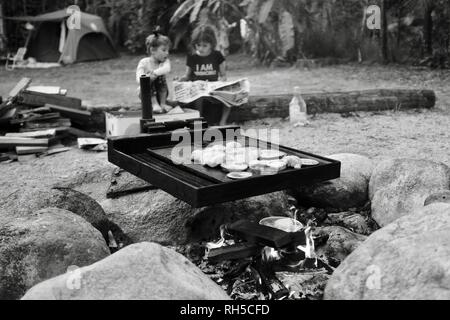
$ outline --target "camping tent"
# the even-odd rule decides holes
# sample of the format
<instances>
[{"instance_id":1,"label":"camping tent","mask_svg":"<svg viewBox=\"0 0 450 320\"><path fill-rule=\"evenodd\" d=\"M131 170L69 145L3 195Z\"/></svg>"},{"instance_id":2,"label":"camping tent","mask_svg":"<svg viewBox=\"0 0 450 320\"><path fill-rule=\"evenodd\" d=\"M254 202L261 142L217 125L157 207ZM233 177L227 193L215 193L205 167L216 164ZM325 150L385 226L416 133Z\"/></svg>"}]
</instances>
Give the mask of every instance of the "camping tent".
<instances>
[{"instance_id":1,"label":"camping tent","mask_svg":"<svg viewBox=\"0 0 450 320\"><path fill-rule=\"evenodd\" d=\"M78 62L109 59L114 58L118 56L110 36L101 17L81 12L80 13L80 28L68 28L66 23L70 15L66 9L45 14L32 17L14 17L6 19L33 23L36 27L27 46L27 57L32 57L41 62L60 62L66 64L70 64Z\"/></svg>"}]
</instances>

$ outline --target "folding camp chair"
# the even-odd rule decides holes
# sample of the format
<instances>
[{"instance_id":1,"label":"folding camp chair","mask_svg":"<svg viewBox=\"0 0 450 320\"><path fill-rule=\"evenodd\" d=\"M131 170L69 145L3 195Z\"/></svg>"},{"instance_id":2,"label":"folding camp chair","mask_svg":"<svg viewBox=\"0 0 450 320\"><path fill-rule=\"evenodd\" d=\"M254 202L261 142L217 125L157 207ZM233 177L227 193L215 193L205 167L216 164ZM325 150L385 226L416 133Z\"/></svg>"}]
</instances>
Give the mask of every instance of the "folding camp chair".
<instances>
[{"instance_id":1,"label":"folding camp chair","mask_svg":"<svg viewBox=\"0 0 450 320\"><path fill-rule=\"evenodd\" d=\"M27 52L27 48L25 47L20 47L15 55L9 54L8 55L6 60L6 64L5 66L6 70L10 71L14 70L17 64L25 61L24 58Z\"/></svg>"}]
</instances>

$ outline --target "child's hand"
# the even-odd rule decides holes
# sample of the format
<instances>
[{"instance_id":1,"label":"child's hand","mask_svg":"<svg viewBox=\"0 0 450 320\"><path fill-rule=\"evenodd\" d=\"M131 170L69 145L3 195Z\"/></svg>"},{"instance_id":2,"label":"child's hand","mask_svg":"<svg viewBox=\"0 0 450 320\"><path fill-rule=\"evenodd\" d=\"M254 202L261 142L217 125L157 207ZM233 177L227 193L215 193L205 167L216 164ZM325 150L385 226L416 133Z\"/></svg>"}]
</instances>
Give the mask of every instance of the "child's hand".
<instances>
[{"instance_id":1,"label":"child's hand","mask_svg":"<svg viewBox=\"0 0 450 320\"><path fill-rule=\"evenodd\" d=\"M159 77L157 75L152 72L148 74L148 75L153 82L155 80Z\"/></svg>"}]
</instances>

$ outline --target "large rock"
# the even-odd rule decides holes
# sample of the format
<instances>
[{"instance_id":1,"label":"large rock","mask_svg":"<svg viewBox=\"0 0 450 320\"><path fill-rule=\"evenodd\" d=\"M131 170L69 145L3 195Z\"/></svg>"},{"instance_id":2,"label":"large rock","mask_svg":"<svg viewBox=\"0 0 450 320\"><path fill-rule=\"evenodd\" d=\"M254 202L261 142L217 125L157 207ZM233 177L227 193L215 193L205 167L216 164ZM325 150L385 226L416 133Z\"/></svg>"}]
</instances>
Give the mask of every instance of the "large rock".
<instances>
[{"instance_id":1,"label":"large rock","mask_svg":"<svg viewBox=\"0 0 450 320\"><path fill-rule=\"evenodd\" d=\"M318 248L317 249L317 254L324 257L328 258L332 258L339 261L343 261L367 239L366 236L354 233L347 229L342 227L334 226L329 227L316 228L315 232L316 236L328 235L328 240L326 244Z\"/></svg>"},{"instance_id":2,"label":"large rock","mask_svg":"<svg viewBox=\"0 0 450 320\"><path fill-rule=\"evenodd\" d=\"M106 197L107 192L110 185L112 176L117 169L118 168L110 164L109 165L99 169L88 171L82 167L69 178L64 179L55 185L55 187L62 188L68 188L76 190L91 197L99 202L103 201Z\"/></svg>"},{"instance_id":3,"label":"large rock","mask_svg":"<svg viewBox=\"0 0 450 320\"><path fill-rule=\"evenodd\" d=\"M85 267L49 280L39 284L27 292L23 299L28 300L155 300L228 300L229 298L222 289L205 275L194 265L183 256L171 250L152 243L140 243L128 247L109 257L90 266Z\"/></svg>"},{"instance_id":4,"label":"large rock","mask_svg":"<svg viewBox=\"0 0 450 320\"><path fill-rule=\"evenodd\" d=\"M254 222L269 216L285 216L289 211L288 196L283 192L279 192L227 203L199 209L195 209L183 202L160 190L155 190L144 193L133 194L116 199L105 200L101 204L110 219L119 225L128 236L135 242L154 242L166 245L177 245L195 241L209 240L219 236L219 228L223 224L242 219L248 219Z\"/></svg>"},{"instance_id":5,"label":"large rock","mask_svg":"<svg viewBox=\"0 0 450 320\"><path fill-rule=\"evenodd\" d=\"M325 293L325 298L331 300L338 299L353 300L368 299L394 300L409 299L415 300L420 299L450 299L450 204L434 204L421 209L412 215L401 218L370 236L367 240L346 259L334 273L327 286Z\"/></svg>"},{"instance_id":6,"label":"large rock","mask_svg":"<svg viewBox=\"0 0 450 320\"><path fill-rule=\"evenodd\" d=\"M306 186L300 186L296 191L299 203L303 205L324 208L333 208L345 210L363 206L369 201L368 192L368 185L373 168L373 164L371 160L364 156L352 154L338 154L329 156L328 157L342 162L341 172L341 177L337 179Z\"/></svg>"},{"instance_id":7,"label":"large rock","mask_svg":"<svg viewBox=\"0 0 450 320\"><path fill-rule=\"evenodd\" d=\"M68 211L53 208L39 211L34 214L22 217L6 215L0 215L0 299L18 299L33 285L66 272L69 266L86 266L109 256L109 250L101 234L83 219Z\"/></svg>"},{"instance_id":8,"label":"large rock","mask_svg":"<svg viewBox=\"0 0 450 320\"><path fill-rule=\"evenodd\" d=\"M399 218L409 214L423 207L426 199L431 195L440 191L449 189L450 179L450 170L446 165L423 160L397 159L392 159L381 162L374 171L370 181L369 193L372 201L372 216L377 223L381 226L385 226Z\"/></svg>"},{"instance_id":9,"label":"large rock","mask_svg":"<svg viewBox=\"0 0 450 320\"><path fill-rule=\"evenodd\" d=\"M109 245L108 231L111 231L115 239L119 246L126 246L132 242L122 231L118 226L109 220L102 207L92 198L80 192L67 188L42 189L30 188L14 194L4 200L0 207L0 211L4 214L19 216L26 216L34 213L42 209L54 207L72 212L83 218L99 231Z\"/></svg>"}]
</instances>

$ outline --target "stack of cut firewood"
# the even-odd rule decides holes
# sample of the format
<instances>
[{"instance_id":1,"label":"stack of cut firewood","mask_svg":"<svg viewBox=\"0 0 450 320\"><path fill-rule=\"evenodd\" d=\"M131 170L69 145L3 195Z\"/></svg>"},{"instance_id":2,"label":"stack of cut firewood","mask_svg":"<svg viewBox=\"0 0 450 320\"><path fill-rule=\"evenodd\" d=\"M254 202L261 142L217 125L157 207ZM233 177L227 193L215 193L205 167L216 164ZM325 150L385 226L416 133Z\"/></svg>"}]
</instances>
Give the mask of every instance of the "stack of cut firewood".
<instances>
[{"instance_id":1,"label":"stack of cut firewood","mask_svg":"<svg viewBox=\"0 0 450 320\"><path fill-rule=\"evenodd\" d=\"M66 96L67 90L56 87L30 87L31 79L23 78L9 94L5 101L0 104L0 130L2 134L0 138L0 161L17 160L21 161L38 156L57 153L70 150L60 143L65 138L71 135L78 137L99 137L98 135L89 133L71 126L75 124L83 125L91 120L91 112L83 109L81 99Z\"/></svg>"}]
</instances>

